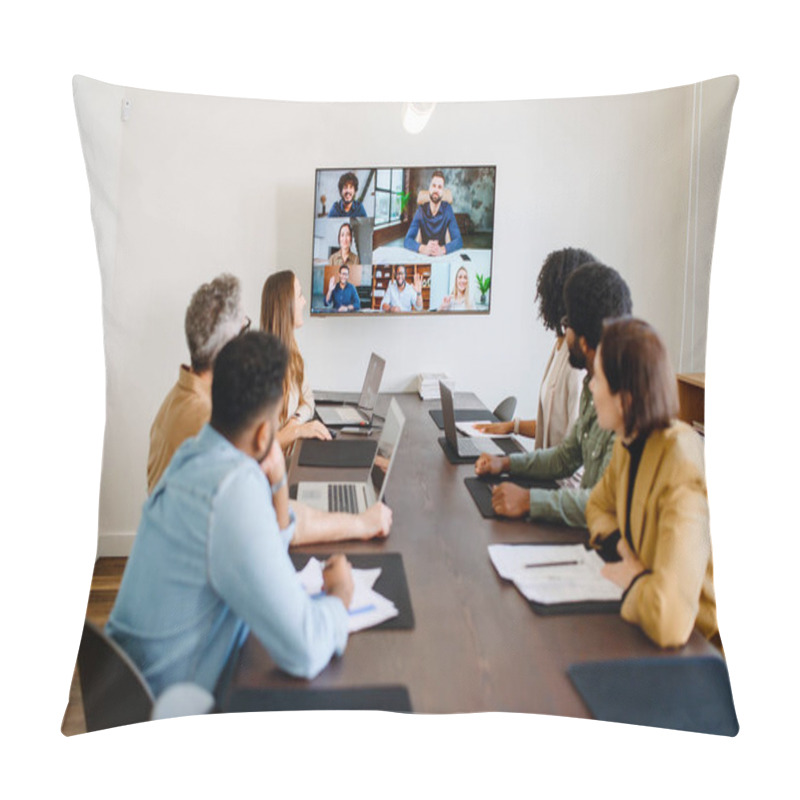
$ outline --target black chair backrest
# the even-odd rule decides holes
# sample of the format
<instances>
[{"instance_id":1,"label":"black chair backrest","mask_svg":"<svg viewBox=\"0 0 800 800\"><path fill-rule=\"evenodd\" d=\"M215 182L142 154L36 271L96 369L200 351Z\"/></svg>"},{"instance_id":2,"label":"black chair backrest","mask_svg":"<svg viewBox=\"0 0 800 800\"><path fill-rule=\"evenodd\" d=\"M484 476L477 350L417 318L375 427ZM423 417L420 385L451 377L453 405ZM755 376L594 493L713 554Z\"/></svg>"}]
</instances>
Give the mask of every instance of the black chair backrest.
<instances>
[{"instance_id":1,"label":"black chair backrest","mask_svg":"<svg viewBox=\"0 0 800 800\"><path fill-rule=\"evenodd\" d=\"M85 621L78 657L78 667L87 731L100 730L149 720L154 702L153 695L138 669L121 647L89 620Z\"/></svg>"}]
</instances>

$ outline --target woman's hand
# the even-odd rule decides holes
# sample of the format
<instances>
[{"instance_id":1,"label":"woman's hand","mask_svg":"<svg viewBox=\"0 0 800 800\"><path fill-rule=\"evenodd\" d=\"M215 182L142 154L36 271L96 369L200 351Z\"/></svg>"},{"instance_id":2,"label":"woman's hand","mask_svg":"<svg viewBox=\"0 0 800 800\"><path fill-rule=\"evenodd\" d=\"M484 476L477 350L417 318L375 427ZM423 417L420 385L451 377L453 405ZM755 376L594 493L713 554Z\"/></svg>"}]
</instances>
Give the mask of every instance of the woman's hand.
<instances>
[{"instance_id":1,"label":"woman's hand","mask_svg":"<svg viewBox=\"0 0 800 800\"><path fill-rule=\"evenodd\" d=\"M647 569L630 548L625 538L621 537L617 545L617 551L621 559L621 561L606 563L600 572L604 577L611 581L624 590L628 589L634 579Z\"/></svg>"},{"instance_id":2,"label":"woman's hand","mask_svg":"<svg viewBox=\"0 0 800 800\"><path fill-rule=\"evenodd\" d=\"M496 423L485 423L475 424L475 430L482 433L493 434L508 434L513 432L514 428L514 422L498 422Z\"/></svg>"},{"instance_id":3,"label":"woman's hand","mask_svg":"<svg viewBox=\"0 0 800 800\"><path fill-rule=\"evenodd\" d=\"M300 438L309 439L313 438L325 440L331 440L332 436L323 423L318 420L312 420L298 426L296 438Z\"/></svg>"}]
</instances>

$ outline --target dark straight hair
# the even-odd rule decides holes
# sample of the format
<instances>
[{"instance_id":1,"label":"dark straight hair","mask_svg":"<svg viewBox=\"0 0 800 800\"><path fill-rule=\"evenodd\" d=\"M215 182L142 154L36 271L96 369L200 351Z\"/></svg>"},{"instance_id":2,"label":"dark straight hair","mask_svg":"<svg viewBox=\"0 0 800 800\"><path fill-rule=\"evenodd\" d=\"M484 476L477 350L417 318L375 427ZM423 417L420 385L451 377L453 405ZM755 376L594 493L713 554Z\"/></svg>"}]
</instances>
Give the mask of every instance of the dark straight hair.
<instances>
[{"instance_id":1,"label":"dark straight hair","mask_svg":"<svg viewBox=\"0 0 800 800\"><path fill-rule=\"evenodd\" d=\"M653 328L643 320L628 317L609 321L605 324L600 344L600 351L602 368L612 394L622 393L623 417L626 437L634 434L647 436L653 430L667 428L677 416L678 408L677 383L665 345Z\"/></svg>"}]
</instances>

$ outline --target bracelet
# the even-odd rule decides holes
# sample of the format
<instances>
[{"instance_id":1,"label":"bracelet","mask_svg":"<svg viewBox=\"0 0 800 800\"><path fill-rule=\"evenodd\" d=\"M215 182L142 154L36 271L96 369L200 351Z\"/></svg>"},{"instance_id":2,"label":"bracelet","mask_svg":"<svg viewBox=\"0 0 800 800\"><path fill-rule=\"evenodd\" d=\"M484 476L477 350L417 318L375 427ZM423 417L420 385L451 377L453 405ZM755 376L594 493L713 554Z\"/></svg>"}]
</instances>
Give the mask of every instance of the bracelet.
<instances>
[{"instance_id":1,"label":"bracelet","mask_svg":"<svg viewBox=\"0 0 800 800\"><path fill-rule=\"evenodd\" d=\"M271 486L271 492L273 496L277 494L287 483L287 474L285 470L281 478L275 485Z\"/></svg>"},{"instance_id":2,"label":"bracelet","mask_svg":"<svg viewBox=\"0 0 800 800\"><path fill-rule=\"evenodd\" d=\"M513 430L514 434L519 434L520 430L520 419L515 417L514 422L514 426Z\"/></svg>"}]
</instances>

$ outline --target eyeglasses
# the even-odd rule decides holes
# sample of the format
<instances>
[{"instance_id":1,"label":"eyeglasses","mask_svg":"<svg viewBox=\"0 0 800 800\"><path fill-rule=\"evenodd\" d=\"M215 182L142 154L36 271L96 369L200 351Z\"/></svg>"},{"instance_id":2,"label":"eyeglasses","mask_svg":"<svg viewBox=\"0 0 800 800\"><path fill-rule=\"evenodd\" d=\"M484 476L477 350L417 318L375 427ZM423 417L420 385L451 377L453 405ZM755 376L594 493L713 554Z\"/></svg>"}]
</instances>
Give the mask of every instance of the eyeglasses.
<instances>
[{"instance_id":1,"label":"eyeglasses","mask_svg":"<svg viewBox=\"0 0 800 800\"><path fill-rule=\"evenodd\" d=\"M239 335L241 335L249 331L251 326L251 321L249 317L245 315L245 321L240 330Z\"/></svg>"}]
</instances>

